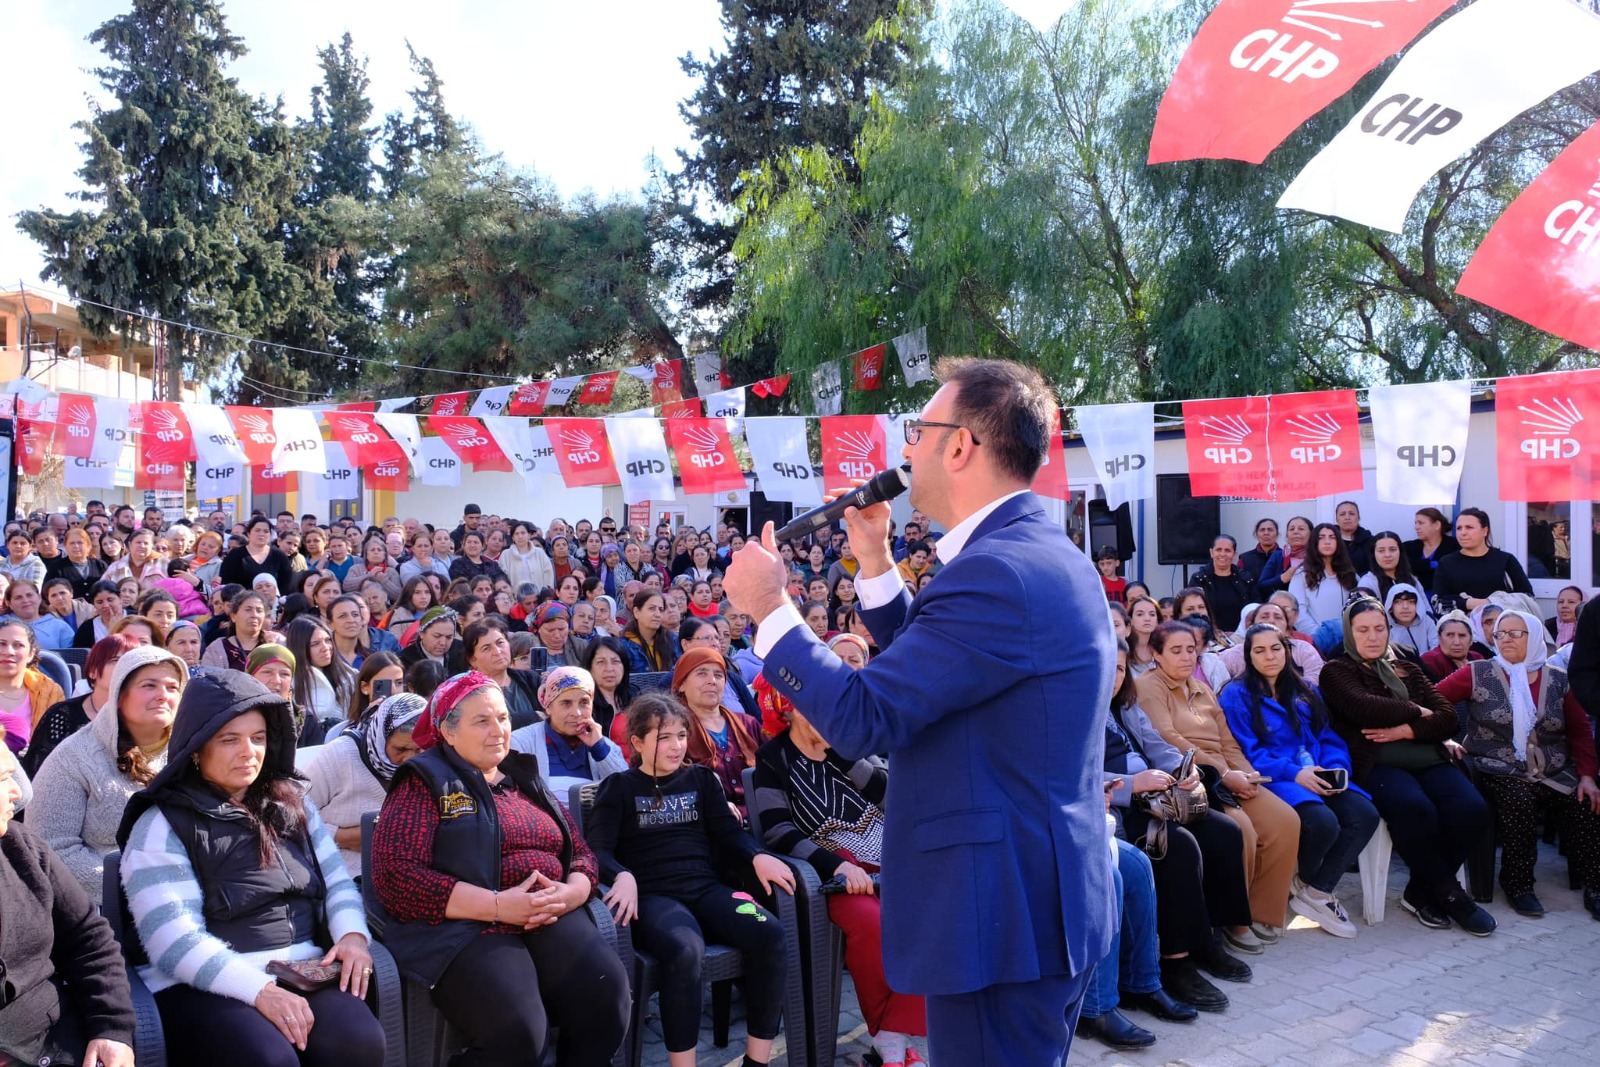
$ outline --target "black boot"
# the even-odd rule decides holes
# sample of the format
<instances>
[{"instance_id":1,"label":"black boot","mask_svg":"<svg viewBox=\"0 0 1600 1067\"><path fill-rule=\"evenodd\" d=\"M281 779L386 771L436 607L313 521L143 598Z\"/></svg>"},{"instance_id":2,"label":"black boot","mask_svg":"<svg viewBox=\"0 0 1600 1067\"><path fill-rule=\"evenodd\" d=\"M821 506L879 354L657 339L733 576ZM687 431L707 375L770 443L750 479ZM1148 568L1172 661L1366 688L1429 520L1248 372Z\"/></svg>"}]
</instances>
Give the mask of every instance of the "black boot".
<instances>
[{"instance_id":1,"label":"black boot","mask_svg":"<svg viewBox=\"0 0 1600 1067\"><path fill-rule=\"evenodd\" d=\"M1132 1023L1118 1011L1114 1009L1105 1014L1094 1018L1080 1016L1076 1029L1076 1035L1097 1040L1113 1049L1128 1050L1145 1048L1154 1044L1157 1038L1154 1034Z\"/></svg>"},{"instance_id":2,"label":"black boot","mask_svg":"<svg viewBox=\"0 0 1600 1067\"><path fill-rule=\"evenodd\" d=\"M1221 1012L1226 1010L1229 1004L1228 997L1201 974L1192 958L1186 957L1174 959L1163 959L1160 963L1163 989L1181 1001L1205 1012Z\"/></svg>"}]
</instances>

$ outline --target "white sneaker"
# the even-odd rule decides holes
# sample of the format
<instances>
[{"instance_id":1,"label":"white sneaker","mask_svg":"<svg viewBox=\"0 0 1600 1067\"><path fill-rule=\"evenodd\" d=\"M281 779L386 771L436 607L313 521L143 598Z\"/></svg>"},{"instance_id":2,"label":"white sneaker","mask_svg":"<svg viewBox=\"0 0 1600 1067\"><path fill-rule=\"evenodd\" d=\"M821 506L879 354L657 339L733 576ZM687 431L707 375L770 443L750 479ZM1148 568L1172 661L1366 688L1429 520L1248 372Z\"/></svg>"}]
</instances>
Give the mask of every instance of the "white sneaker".
<instances>
[{"instance_id":1,"label":"white sneaker","mask_svg":"<svg viewBox=\"0 0 1600 1067\"><path fill-rule=\"evenodd\" d=\"M1358 930L1345 911L1337 897L1302 884L1297 892L1291 896L1290 905L1295 912L1315 922L1327 933L1344 938L1354 938Z\"/></svg>"}]
</instances>

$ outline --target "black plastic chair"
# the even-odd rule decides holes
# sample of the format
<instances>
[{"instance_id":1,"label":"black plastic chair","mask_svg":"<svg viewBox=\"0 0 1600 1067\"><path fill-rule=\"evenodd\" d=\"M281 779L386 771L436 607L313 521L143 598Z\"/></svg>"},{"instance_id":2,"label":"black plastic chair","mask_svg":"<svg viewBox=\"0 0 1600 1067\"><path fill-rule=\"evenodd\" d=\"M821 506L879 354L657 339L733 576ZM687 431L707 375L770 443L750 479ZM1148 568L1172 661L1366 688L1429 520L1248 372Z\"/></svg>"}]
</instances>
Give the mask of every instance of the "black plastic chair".
<instances>
[{"instance_id":1,"label":"black plastic chair","mask_svg":"<svg viewBox=\"0 0 1600 1067\"><path fill-rule=\"evenodd\" d=\"M630 676L630 681L637 692L664 691L669 689L673 672L651 672L634 674Z\"/></svg>"},{"instance_id":2,"label":"black plastic chair","mask_svg":"<svg viewBox=\"0 0 1600 1067\"><path fill-rule=\"evenodd\" d=\"M404 1011L405 1042L410 1054L405 1067L445 1067L456 1052L465 1045L465 1039L433 1005L429 986L408 975L398 974ZM623 933L621 937L609 911L601 901L594 899L586 905L602 936L621 959L626 974L633 970L631 945ZM376 891L372 877L362 878L362 892L369 925L375 941L381 941L388 923L392 921ZM363 872L372 871L372 838L379 814L370 812L363 815L361 823ZM612 1061L613 1067L631 1067L628 1055L629 1041L625 1038ZM554 1063L556 1052L552 1044L546 1063Z\"/></svg>"},{"instance_id":3,"label":"black plastic chair","mask_svg":"<svg viewBox=\"0 0 1600 1067\"><path fill-rule=\"evenodd\" d=\"M54 654L70 667L76 667L81 674L86 667L87 656L91 649L77 647L52 650Z\"/></svg>"},{"instance_id":4,"label":"black plastic chair","mask_svg":"<svg viewBox=\"0 0 1600 1067\"><path fill-rule=\"evenodd\" d=\"M774 912L783 928L789 966L783 1018L788 1062L796 1067L811 1063L808 1056L807 1011L801 948L800 918L794 898L780 890L774 893ZM701 979L712 984L713 1045L722 1049L729 1045L732 982L743 975L743 955L730 946L707 944ZM635 948L632 952L634 962L631 973L634 995L633 1019L630 1026L630 1067L638 1067L643 1061L643 1025L650 997L659 988L660 974L658 962L648 952ZM586 783L570 787L569 809L579 834L592 807L598 783ZM623 926L621 933L631 941L631 936Z\"/></svg>"},{"instance_id":5,"label":"black plastic chair","mask_svg":"<svg viewBox=\"0 0 1600 1067\"><path fill-rule=\"evenodd\" d=\"M832 1067L836 1060L842 997L843 933L829 918L826 898L821 892L820 878L812 865L781 856L796 871L797 891L794 897L800 925L801 963L806 993L806 1041L799 1051L809 1055L797 1057L794 1043L790 1044L789 1063L794 1067ZM754 768L747 768L741 773L752 835L765 844L760 828L762 810L754 783Z\"/></svg>"}]
</instances>

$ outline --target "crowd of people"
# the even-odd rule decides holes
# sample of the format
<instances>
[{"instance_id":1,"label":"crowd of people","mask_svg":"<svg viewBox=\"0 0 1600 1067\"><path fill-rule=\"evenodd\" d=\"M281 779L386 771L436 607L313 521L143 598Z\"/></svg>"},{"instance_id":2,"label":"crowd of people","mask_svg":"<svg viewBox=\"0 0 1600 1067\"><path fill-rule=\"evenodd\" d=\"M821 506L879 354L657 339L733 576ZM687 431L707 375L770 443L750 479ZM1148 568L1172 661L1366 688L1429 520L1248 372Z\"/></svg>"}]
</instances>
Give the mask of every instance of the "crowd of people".
<instances>
[{"instance_id":1,"label":"crowd of people","mask_svg":"<svg viewBox=\"0 0 1600 1067\"><path fill-rule=\"evenodd\" d=\"M0 827L3 831L0 1061L132 1064L133 1014L119 950L99 912L125 906L136 938L127 955L157 1002L174 1064L379 1064L384 1034L363 999L371 974L365 879L386 913L383 941L482 1064L537 1063L556 1030L561 1064L608 1064L630 1026L630 979L585 910L598 897L661 964L660 1025L673 1067L696 1062L706 941L733 946L745 956L746 1065L769 1062L789 968L770 894L795 888L791 863L809 864L823 884L878 1062L889 1067L923 1062L912 1038L926 1034L923 998L896 993L884 974L877 893L889 765L878 757L847 761L763 676L752 622L723 597L723 571L746 533L554 519L543 525L466 508L459 525L215 513L185 522L90 502L84 515L40 515L7 527L0 640ZM1340 938L1358 935L1335 889L1383 822L1411 876L1400 903L1425 926L1489 936L1496 922L1457 881L1457 871L1494 825L1503 845L1499 883L1517 914L1542 915L1533 877L1540 817L1560 823L1590 911L1600 918L1600 804L1592 710L1600 710L1600 617L1571 586L1543 619L1517 560L1492 546L1486 513L1418 511L1414 538L1366 531L1349 501L1330 523L1260 521L1248 551L1223 534L1195 582L1162 601L1099 559L1118 645L1114 692L1104 712L1107 831L1122 907L1121 928L1085 999L1078 1032L1123 1049L1155 1042L1122 1008L1180 1022L1229 1008L1220 981L1249 981L1248 957L1272 950L1295 913ZM841 530L780 548L800 617L840 660L859 670L878 652L856 604L857 563ZM914 594L939 573L938 534L919 512L892 539L900 576ZM120 852L121 900L105 899L107 857ZM593 782L593 810L569 811L569 790ZM380 815L363 864L362 818ZM644 673L668 679L658 692L636 684Z\"/></svg>"}]
</instances>

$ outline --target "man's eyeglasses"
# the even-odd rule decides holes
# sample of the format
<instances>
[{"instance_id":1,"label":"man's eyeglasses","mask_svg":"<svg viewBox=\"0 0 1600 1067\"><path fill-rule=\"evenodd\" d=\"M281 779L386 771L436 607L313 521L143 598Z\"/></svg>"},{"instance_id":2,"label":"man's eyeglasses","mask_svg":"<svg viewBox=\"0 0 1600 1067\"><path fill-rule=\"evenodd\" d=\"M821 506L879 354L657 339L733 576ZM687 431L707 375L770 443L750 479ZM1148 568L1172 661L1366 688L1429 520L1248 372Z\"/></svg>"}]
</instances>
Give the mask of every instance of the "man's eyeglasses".
<instances>
[{"instance_id":1,"label":"man's eyeglasses","mask_svg":"<svg viewBox=\"0 0 1600 1067\"><path fill-rule=\"evenodd\" d=\"M919 442L924 428L946 428L954 430L965 428L958 424L915 419L909 419L902 423L905 440L907 444L914 445ZM982 444L973 434L971 442L975 445Z\"/></svg>"}]
</instances>

